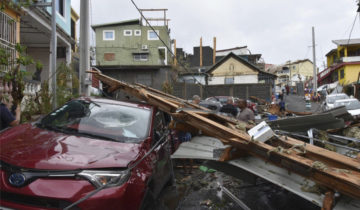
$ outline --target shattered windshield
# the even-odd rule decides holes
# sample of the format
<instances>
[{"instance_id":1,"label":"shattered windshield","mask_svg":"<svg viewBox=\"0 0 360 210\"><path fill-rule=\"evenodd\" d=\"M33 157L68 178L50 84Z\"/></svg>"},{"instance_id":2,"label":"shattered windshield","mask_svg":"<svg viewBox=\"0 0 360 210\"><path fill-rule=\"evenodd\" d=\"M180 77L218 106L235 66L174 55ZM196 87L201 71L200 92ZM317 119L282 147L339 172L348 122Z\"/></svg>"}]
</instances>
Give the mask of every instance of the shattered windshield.
<instances>
[{"instance_id":1,"label":"shattered windshield","mask_svg":"<svg viewBox=\"0 0 360 210\"><path fill-rule=\"evenodd\" d=\"M38 126L48 129L79 136L83 136L108 140L123 142L136 143L141 141L147 137L150 120L151 111L147 109L136 108L120 105L104 103L101 103L83 100L73 100L51 113L41 120Z\"/></svg>"}]
</instances>

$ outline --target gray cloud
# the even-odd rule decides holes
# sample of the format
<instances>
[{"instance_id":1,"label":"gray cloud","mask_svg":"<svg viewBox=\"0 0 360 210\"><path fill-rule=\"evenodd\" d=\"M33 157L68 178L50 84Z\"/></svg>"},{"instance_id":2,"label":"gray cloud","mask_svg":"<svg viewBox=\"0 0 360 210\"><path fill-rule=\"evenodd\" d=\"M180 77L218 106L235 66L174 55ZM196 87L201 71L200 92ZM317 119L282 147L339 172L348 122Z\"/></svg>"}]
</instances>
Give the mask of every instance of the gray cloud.
<instances>
[{"instance_id":1,"label":"gray cloud","mask_svg":"<svg viewBox=\"0 0 360 210\"><path fill-rule=\"evenodd\" d=\"M192 47L199 44L199 38L203 36L203 44L212 46L212 37L217 36L217 49L221 49L247 45L252 53L261 53L266 62L277 64L292 60L307 58L312 58L311 49L311 27L315 26L317 47L317 61L320 68L327 52L336 47L331 41L337 39L348 39L350 28L355 17L357 8L355 0L300 0L192 0L134 0L140 8L168 8L168 15L170 19L171 37L177 40L177 46L185 49L188 53L192 53ZM95 24L125 20L140 17L130 0L91 0L92 10L92 23ZM358 18L351 38L360 37L360 22ZM75 10L79 11L79 0L73 0L72 3Z\"/></svg>"}]
</instances>

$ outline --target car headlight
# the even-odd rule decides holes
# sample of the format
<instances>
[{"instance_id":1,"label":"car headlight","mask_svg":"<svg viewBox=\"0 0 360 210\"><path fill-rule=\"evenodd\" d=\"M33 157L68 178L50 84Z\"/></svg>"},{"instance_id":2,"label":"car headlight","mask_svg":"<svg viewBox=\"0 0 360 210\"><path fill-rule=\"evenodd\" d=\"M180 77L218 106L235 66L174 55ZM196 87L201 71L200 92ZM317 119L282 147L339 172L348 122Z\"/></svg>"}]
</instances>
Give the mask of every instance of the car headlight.
<instances>
[{"instance_id":1,"label":"car headlight","mask_svg":"<svg viewBox=\"0 0 360 210\"><path fill-rule=\"evenodd\" d=\"M109 187L113 187L120 186L126 182L130 176L130 171L126 170L122 171L110 171L90 170L84 170L77 174L77 175L85 178L89 180L94 186L98 188L103 186L104 185L108 184L107 188Z\"/></svg>"}]
</instances>

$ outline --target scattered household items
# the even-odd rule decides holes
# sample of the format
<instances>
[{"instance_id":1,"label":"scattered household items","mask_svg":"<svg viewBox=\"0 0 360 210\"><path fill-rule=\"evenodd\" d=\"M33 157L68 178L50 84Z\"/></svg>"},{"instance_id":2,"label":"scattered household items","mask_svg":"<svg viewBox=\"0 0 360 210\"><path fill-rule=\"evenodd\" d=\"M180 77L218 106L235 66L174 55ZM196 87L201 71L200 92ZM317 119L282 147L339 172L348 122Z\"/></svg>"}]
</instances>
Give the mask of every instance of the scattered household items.
<instances>
[{"instance_id":1,"label":"scattered household items","mask_svg":"<svg viewBox=\"0 0 360 210\"><path fill-rule=\"evenodd\" d=\"M253 140L255 141L259 141L264 142L268 140L274 136L274 133L265 121L263 121L248 131L248 133Z\"/></svg>"},{"instance_id":2,"label":"scattered household items","mask_svg":"<svg viewBox=\"0 0 360 210\"><path fill-rule=\"evenodd\" d=\"M261 159L260 162L265 161L281 168L285 169L286 173L293 172L326 188L329 193L335 191L345 196L349 196L355 199L360 199L360 161L345 156L304 142L287 136L275 136L265 143L255 140L243 131L236 128L236 122L215 114L204 108L173 96L143 86L135 85L131 85L114 79L100 73L92 71L93 75L108 86L108 90L114 91L119 89L148 103L171 115L175 121L183 122L190 127L198 129L201 133L218 139L224 144L228 145L221 156L219 160L228 160L237 155L249 155ZM337 119L330 113L328 114L323 114L323 117L335 121L340 124L344 123L342 119ZM213 151L210 146L206 148L202 147L205 155L209 149ZM198 156L197 151L192 156ZM188 156L183 158L189 158Z\"/></svg>"}]
</instances>

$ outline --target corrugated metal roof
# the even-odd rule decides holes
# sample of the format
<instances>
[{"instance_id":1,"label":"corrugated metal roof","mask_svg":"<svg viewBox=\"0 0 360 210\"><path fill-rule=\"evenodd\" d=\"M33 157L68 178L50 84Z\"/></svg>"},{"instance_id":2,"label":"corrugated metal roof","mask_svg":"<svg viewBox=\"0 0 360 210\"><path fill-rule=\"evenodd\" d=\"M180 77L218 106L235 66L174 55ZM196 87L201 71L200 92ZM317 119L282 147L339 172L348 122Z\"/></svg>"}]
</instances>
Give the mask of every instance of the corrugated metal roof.
<instances>
[{"instance_id":1,"label":"corrugated metal roof","mask_svg":"<svg viewBox=\"0 0 360 210\"><path fill-rule=\"evenodd\" d=\"M352 39L348 40L350 39L334 40L332 41L333 43L339 46L352 45L360 44L360 38L356 39Z\"/></svg>"}]
</instances>

